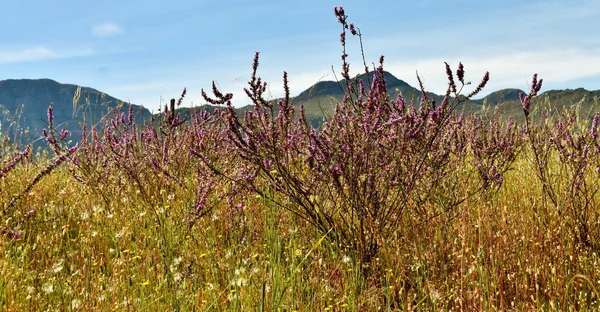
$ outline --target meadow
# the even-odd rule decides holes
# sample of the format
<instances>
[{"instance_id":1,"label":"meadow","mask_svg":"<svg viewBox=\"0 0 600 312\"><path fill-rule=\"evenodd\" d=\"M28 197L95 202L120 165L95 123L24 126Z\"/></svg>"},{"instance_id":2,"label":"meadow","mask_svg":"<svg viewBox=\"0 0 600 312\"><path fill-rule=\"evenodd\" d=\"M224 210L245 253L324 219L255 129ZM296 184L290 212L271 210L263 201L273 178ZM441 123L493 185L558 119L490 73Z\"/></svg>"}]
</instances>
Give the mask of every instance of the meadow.
<instances>
[{"instance_id":1,"label":"meadow","mask_svg":"<svg viewBox=\"0 0 600 312\"><path fill-rule=\"evenodd\" d=\"M125 105L93 123L82 123L83 140L72 143L68 132L53 124L53 106L48 107L48 127L42 134L48 148L34 151L31 146L5 145L0 162L0 309L4 311L124 311L412 311L471 311L492 310L541 311L598 310L600 224L599 191L600 160L599 117L579 118L575 109L545 110L536 98L543 82L534 74L529 93L520 96L524 122L518 123L494 113L465 113L455 109L483 90L490 77L487 72L470 94L460 94L467 83L464 65L447 65L448 89L443 102L428 100L423 84L421 98L390 98L383 75L384 57L372 71L364 64L371 80L367 83L352 79L345 49L347 35L360 39L360 33L341 8L334 9L341 27L342 61L341 77L347 79L347 95L318 129L306 120L304 109L293 105L284 73L285 97L275 102L265 98L266 85L259 76L259 56L257 52L246 92L254 107L239 116L231 104L231 95L214 87L203 95L208 103L221 107L215 111L198 111L184 117L176 112L186 93L143 124L135 123L135 110Z\"/></svg>"}]
</instances>

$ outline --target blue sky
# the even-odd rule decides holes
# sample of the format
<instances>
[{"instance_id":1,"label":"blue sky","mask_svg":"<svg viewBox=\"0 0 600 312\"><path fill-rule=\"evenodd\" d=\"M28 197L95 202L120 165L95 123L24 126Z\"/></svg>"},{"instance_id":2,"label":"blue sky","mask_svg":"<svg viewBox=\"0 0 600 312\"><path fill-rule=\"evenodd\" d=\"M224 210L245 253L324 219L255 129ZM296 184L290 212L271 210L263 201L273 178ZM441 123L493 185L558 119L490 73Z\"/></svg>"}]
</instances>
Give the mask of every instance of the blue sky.
<instances>
[{"instance_id":1,"label":"blue sky","mask_svg":"<svg viewBox=\"0 0 600 312\"><path fill-rule=\"evenodd\" d=\"M333 6L343 6L351 21L361 29L367 60L375 63L381 54L386 55L386 69L399 78L416 87L416 70L421 75L428 90L437 93L445 92L444 60L455 67L462 60L467 73L467 79L477 83L485 71L490 71L491 79L486 93L509 87L526 89L533 72L545 80L543 90L584 87L590 90L600 90L600 0L535 1L521 0L401 1L256 0L186 1L182 0L160 1L153 0L55 1L3 1L0 16L0 79L49 78L60 82L92 87L118 98L156 110L162 101L178 96L185 86L188 90L185 105L201 105L200 88L210 89L212 79L226 92L233 92L235 106L248 104L242 90L250 74L254 51L261 51L260 73L269 84L272 97L282 96L281 76L284 70L288 72L293 96L320 80L333 80L332 65L339 74L340 62L339 25L333 14ZM361 72L360 51L355 39L349 38L349 50L352 75Z\"/></svg>"}]
</instances>

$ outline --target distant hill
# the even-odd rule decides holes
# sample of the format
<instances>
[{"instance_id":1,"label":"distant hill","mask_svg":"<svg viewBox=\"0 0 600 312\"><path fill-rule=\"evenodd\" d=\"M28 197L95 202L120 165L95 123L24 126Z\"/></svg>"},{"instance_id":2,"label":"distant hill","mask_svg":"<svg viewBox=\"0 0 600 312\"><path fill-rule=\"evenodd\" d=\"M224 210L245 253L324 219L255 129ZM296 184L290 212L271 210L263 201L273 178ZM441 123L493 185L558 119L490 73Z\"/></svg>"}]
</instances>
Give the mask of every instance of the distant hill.
<instances>
[{"instance_id":1,"label":"distant hill","mask_svg":"<svg viewBox=\"0 0 600 312\"><path fill-rule=\"evenodd\" d=\"M41 136L42 129L47 128L47 108L53 102L54 120L55 126L66 125L68 130L73 134L72 139L79 140L80 124L85 118L89 123L98 122L107 112L124 102L111 96L94 89L86 87L81 88L80 97L74 111L73 99L78 87L72 84L62 84L49 79L21 79L17 80L6 80L0 81L0 130L4 134L8 134L13 142L27 143ZM137 105L133 105L139 121L149 117L151 113L146 109ZM28 137L25 132L31 133Z\"/></svg>"},{"instance_id":2,"label":"distant hill","mask_svg":"<svg viewBox=\"0 0 600 312\"><path fill-rule=\"evenodd\" d=\"M510 101L519 101L520 99L519 94L524 93L526 93L522 90L518 89L504 89L497 91L493 92L485 97L484 98L483 100L488 102L489 103L497 104L500 103Z\"/></svg>"},{"instance_id":3,"label":"distant hill","mask_svg":"<svg viewBox=\"0 0 600 312\"><path fill-rule=\"evenodd\" d=\"M333 113L336 103L342 100L344 95L347 90L347 84L344 78L338 82L332 81L322 81L318 82L301 93L292 99L293 104L296 106L304 105L308 120L316 126L324 120L330 117ZM395 99L400 93L408 101L414 100L418 104L421 99L421 92L420 90L397 78L388 72L384 72L384 77L386 80L390 97ZM357 76L351 80L363 81L367 91L369 90L373 78L372 73L368 75L363 74ZM427 94L428 98L433 99L438 103L441 103L443 96L428 92Z\"/></svg>"},{"instance_id":4,"label":"distant hill","mask_svg":"<svg viewBox=\"0 0 600 312\"><path fill-rule=\"evenodd\" d=\"M73 108L73 98L78 86L71 84L62 84L49 79L0 80L0 132L9 135L13 141L26 143L40 137L42 129L47 127L46 111L49 104L54 103L55 125L65 124L73 134L72 139L79 140L80 124L85 118L88 122L98 122L107 112L124 102L92 88L82 87L80 97L74 113ZM316 126L331 116L335 106L343 97L347 83L343 80L338 82L332 81L320 81L291 99L295 106L304 105L309 120ZM573 90L552 90L541 93L534 101L532 107L538 111L556 108L573 107L577 109L581 116L589 118L595 114L600 114L600 90L590 91L581 88ZM504 117L509 117L522 122L523 114L519 99L520 89L503 89L491 93L483 98L472 100L457 108L466 112L489 113L492 109L496 110ZM421 91L389 73L384 72L390 95L393 99L400 93L409 101L420 102ZM212 111L217 107L209 105L203 105L191 108L187 107L178 108L178 112L185 116L202 109ZM133 105L139 123L152 115L148 110L138 105ZM368 89L372 77L363 74L356 77L364 82ZM428 92L428 97L441 104L443 96ZM252 110L252 105L236 109L242 116L244 111ZM24 134L30 132L29 138Z\"/></svg>"},{"instance_id":5,"label":"distant hill","mask_svg":"<svg viewBox=\"0 0 600 312\"><path fill-rule=\"evenodd\" d=\"M307 112L313 112L312 106L318 106L317 102L328 99L333 101L334 103L342 100L344 95L347 90L347 84L344 78L340 82L330 81L322 81L318 82L301 93L297 96L293 98L293 104L298 105L302 104L307 108ZM421 91L411 86L407 83L397 78L388 72L384 72L384 77L388 86L390 96L394 98L401 94L408 99L414 98L418 101L421 96ZM371 75L361 74L355 78L363 82L368 92L370 86L373 76ZM428 97L441 101L442 97L432 93L428 93ZM332 112L332 107L326 107L326 111Z\"/></svg>"},{"instance_id":6,"label":"distant hill","mask_svg":"<svg viewBox=\"0 0 600 312\"><path fill-rule=\"evenodd\" d=\"M589 118L595 114L600 114L600 90L590 91L581 88L574 90L552 90L541 93L533 101L534 118L540 114L535 113L553 108L562 109L566 107L576 108L580 112L580 116ZM335 104L341 100L346 89L346 83L344 79L339 82L329 81L322 81L315 84L292 99L295 106L304 105L308 116L314 120L322 119L332 114ZM456 108L467 112L484 113L488 114L496 111L505 118L510 117L518 122L523 121L524 116L518 94L526 92L520 89L509 88L495 91L482 98L469 100ZM393 99L400 94L408 101L420 102L421 96L420 90L397 78L388 72L384 72L384 76L388 85L389 94ZM428 98L433 99L439 104L443 99L443 95L427 93ZM356 77L360 80L367 81L367 76L363 74Z\"/></svg>"},{"instance_id":7,"label":"distant hill","mask_svg":"<svg viewBox=\"0 0 600 312\"><path fill-rule=\"evenodd\" d=\"M549 115L557 111L562 111L565 109L575 110L581 119L590 119L595 115L600 114L600 90L593 91L589 91L580 87L579 89L551 90L542 93L532 100L531 111L534 119L538 119L542 113ZM509 117L518 122L524 121L524 116L518 93L516 89L501 90L503 95L500 100L498 94L500 91L493 93L484 98L487 108L497 108L502 116Z\"/></svg>"},{"instance_id":8,"label":"distant hill","mask_svg":"<svg viewBox=\"0 0 600 312\"><path fill-rule=\"evenodd\" d=\"M311 87L304 91L294 98L294 103L299 103L308 101L313 98L325 96L329 97L342 98L347 89L347 85L344 79L339 82L331 81L322 81L318 82ZM419 90L412 87L407 83L398 79L388 72L384 72L384 76L388 85L389 89L396 93L401 91L410 93L417 92L420 94ZM362 74L356 77L358 80L363 82L368 91L370 84L372 80L372 76L370 75Z\"/></svg>"}]
</instances>

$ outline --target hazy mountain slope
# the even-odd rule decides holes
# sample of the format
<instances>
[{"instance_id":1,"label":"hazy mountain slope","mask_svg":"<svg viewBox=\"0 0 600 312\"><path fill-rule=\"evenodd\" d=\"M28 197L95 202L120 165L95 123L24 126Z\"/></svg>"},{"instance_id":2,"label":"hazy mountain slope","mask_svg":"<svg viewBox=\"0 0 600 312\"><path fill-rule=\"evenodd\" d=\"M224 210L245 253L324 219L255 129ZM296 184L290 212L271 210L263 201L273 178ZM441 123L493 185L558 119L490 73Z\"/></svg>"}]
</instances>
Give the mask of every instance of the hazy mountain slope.
<instances>
[{"instance_id":1,"label":"hazy mountain slope","mask_svg":"<svg viewBox=\"0 0 600 312\"><path fill-rule=\"evenodd\" d=\"M94 89L85 87L81 88L81 95L74 111L73 98L78 86L71 84L62 84L49 79L0 80L0 131L10 136L13 141L26 143L40 137L42 129L47 127L46 111L50 103L54 103L55 125L65 124L73 134L72 140L77 140L81 122L85 119L90 123L98 122L109 112L123 102L111 96ZM316 126L331 116L336 103L341 101L347 88L345 80L337 82L333 81L320 81L291 99L295 106L304 105L309 120ZM590 91L581 89L552 90L541 93L534 101L532 107L536 112L547 111L552 108L576 107L582 117L589 118L595 114L600 114L600 90ZM472 100L461 105L456 109L471 112L490 114L496 110L505 117L510 117L518 121L524 117L518 95L524 91L517 89L503 89L491 93L483 98ZM390 72L384 72L391 98L395 98L401 93L408 102L420 103L421 95L420 90L395 77ZM217 107L208 105L204 105L193 108L183 107L177 110L184 116L201 109L212 111ZM134 104L138 123L152 115L148 110ZM363 81L368 90L372 77L364 74L356 78ZM428 92L429 98L441 103L443 96ZM241 117L245 111L252 110L252 105L236 109ZM29 138L23 134L29 131Z\"/></svg>"},{"instance_id":2,"label":"hazy mountain slope","mask_svg":"<svg viewBox=\"0 0 600 312\"><path fill-rule=\"evenodd\" d=\"M62 84L49 79L21 79L17 80L6 80L0 81L0 122L2 122L1 130L3 134L8 134L14 139L22 139L20 143L26 143L40 136L43 128L47 128L47 108L52 102L56 126L65 124L74 135L73 139L78 139L77 135L80 129L79 123L83 121L85 111L85 119L90 123L98 122L107 112L124 102L111 96L94 89L85 87L81 88L80 97L74 111L73 99L78 87L72 84ZM134 105L138 120L140 121L150 116L150 111L140 106ZM29 138L22 136L27 130L30 134Z\"/></svg>"}]
</instances>

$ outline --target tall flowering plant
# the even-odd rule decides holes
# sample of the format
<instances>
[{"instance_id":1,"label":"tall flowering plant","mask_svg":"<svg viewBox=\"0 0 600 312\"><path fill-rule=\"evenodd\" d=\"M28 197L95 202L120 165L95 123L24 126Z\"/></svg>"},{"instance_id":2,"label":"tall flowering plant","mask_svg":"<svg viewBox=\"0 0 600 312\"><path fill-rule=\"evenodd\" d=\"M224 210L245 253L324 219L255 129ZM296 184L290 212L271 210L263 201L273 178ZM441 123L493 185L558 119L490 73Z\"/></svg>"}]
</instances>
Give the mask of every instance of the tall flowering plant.
<instances>
[{"instance_id":1,"label":"tall flowering plant","mask_svg":"<svg viewBox=\"0 0 600 312\"><path fill-rule=\"evenodd\" d=\"M542 190L547 204L557 212L572 233L576 241L581 246L595 250L600 249L600 212L597 208L600 185L597 178L600 171L600 142L598 138L598 124L600 116L596 115L590 121L580 120L577 114L572 110L554 112L553 116L548 116L545 112L541 123L534 124L532 120L532 99L537 95L541 88L543 80L535 74L532 79L530 92L526 95L521 94L520 98L526 121L526 131L538 178L541 182Z\"/></svg>"},{"instance_id":2,"label":"tall flowering plant","mask_svg":"<svg viewBox=\"0 0 600 312\"><path fill-rule=\"evenodd\" d=\"M239 117L231 104L232 94L224 94L213 85L213 97L202 94L209 103L225 106L228 127L227 138L242 160L238 167L248 174L244 177L231 178L238 184L290 211L316 228L337 245L355 254L359 261L367 267L378 253L383 241L405 226L423 224L432 218L451 211L473 192L460 193L461 183L457 168L463 164L469 141L461 133L466 130L463 118L454 116L453 111L461 101L467 100L481 91L489 79L488 72L473 92L466 97L458 97L464 85L464 66L460 63L456 74L461 86L455 83L454 74L447 63L446 68L449 82L446 94L440 106L427 98L427 93L423 90L420 103L407 103L401 95L395 99L390 98L384 74L382 56L377 68L370 73L367 67L368 81L359 81L350 77L346 49L346 32L360 37L360 32L356 26L347 23L344 9L335 7L335 14L342 27L341 40L343 49L341 74L346 83L346 95L336 106L332 118L323 124L319 132L307 122L303 106L295 106L290 98L287 73L283 75L285 96L276 102L267 100L264 96L267 84L258 77L259 53L255 54L252 75L245 92L254 104L254 109ZM198 155L217 175L223 175L223 169L203 157ZM427 208L442 205L442 209ZM499 172L493 178L498 180Z\"/></svg>"}]
</instances>

